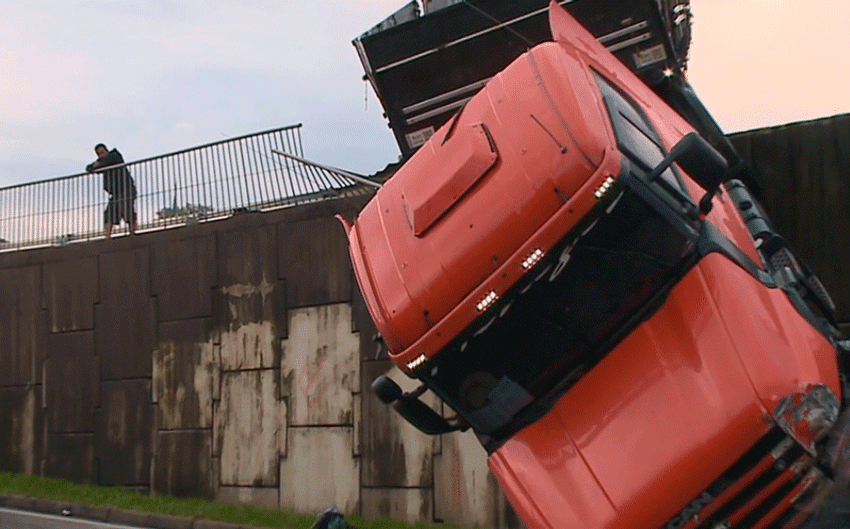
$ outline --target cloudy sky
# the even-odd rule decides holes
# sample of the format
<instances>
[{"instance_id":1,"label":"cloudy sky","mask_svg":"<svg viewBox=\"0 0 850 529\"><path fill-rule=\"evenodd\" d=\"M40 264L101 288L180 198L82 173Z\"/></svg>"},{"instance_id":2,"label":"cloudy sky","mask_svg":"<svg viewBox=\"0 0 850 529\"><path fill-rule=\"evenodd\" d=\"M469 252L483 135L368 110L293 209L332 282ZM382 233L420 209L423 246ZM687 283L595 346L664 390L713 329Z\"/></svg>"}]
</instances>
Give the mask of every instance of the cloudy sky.
<instances>
[{"instance_id":1,"label":"cloudy sky","mask_svg":"<svg viewBox=\"0 0 850 529\"><path fill-rule=\"evenodd\" d=\"M362 70L351 40L403 5L407 0L303 1L267 0L4 0L0 26L0 186L78 173L94 158L92 146L101 141L121 150L128 162L236 136L301 122L305 156L321 162L365 174L374 173L398 157L398 150L371 89L362 80ZM846 29L850 15L850 0L691 0L695 17L689 79L725 130L730 132L850 112L850 32Z\"/></svg>"}]
</instances>

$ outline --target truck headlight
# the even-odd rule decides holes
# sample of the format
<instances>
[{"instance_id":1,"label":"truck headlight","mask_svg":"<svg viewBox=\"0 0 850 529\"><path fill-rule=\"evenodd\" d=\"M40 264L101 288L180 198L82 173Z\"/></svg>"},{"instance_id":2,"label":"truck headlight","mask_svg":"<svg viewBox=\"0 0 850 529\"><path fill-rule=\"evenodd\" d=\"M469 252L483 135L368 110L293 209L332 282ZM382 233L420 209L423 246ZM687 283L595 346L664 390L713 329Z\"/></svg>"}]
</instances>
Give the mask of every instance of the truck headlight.
<instances>
[{"instance_id":1,"label":"truck headlight","mask_svg":"<svg viewBox=\"0 0 850 529\"><path fill-rule=\"evenodd\" d=\"M775 420L780 428L793 438L811 454L816 456L815 444L825 436L837 421L840 405L836 396L829 387L821 384L809 385L804 392L795 392L782 399L773 413Z\"/></svg>"}]
</instances>

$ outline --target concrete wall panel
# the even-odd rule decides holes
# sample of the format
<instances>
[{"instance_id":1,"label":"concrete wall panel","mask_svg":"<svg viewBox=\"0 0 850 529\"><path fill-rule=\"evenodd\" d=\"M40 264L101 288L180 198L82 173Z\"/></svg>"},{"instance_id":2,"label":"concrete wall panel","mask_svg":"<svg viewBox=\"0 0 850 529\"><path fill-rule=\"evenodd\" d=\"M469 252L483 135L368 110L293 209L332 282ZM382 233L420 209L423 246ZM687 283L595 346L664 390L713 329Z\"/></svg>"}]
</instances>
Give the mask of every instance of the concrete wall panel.
<instances>
[{"instance_id":1,"label":"concrete wall panel","mask_svg":"<svg viewBox=\"0 0 850 529\"><path fill-rule=\"evenodd\" d=\"M434 457L434 471L435 517L449 523L464 526L498 527L499 496L502 494L489 470L485 451L472 431L442 436L441 453Z\"/></svg>"},{"instance_id":2,"label":"concrete wall panel","mask_svg":"<svg viewBox=\"0 0 850 529\"><path fill-rule=\"evenodd\" d=\"M211 289L217 282L216 275L217 271L215 255L215 238L211 236L179 240L152 246L152 292L158 299L160 321L205 317L210 316L212 312Z\"/></svg>"},{"instance_id":3,"label":"concrete wall panel","mask_svg":"<svg viewBox=\"0 0 850 529\"><path fill-rule=\"evenodd\" d=\"M0 471L15 472L23 472L31 474L40 472L40 466L42 457L43 431L44 423L41 402L41 386L35 386L28 388L0 388L0 444Z\"/></svg>"},{"instance_id":4,"label":"concrete wall panel","mask_svg":"<svg viewBox=\"0 0 850 529\"><path fill-rule=\"evenodd\" d=\"M215 434L218 439L214 446L214 454L220 454L221 466L221 486L253 486L257 487L278 486L279 458L285 437L285 405L278 397L278 370L254 370L239 372L227 372L222 374L221 401L214 414Z\"/></svg>"},{"instance_id":5,"label":"concrete wall panel","mask_svg":"<svg viewBox=\"0 0 850 529\"><path fill-rule=\"evenodd\" d=\"M331 506L336 506L341 512L348 513L357 512L359 496L359 459L354 457L352 448L353 436L352 427L331 427L289 428L287 439L287 457L280 462L280 508L306 513L322 511Z\"/></svg>"},{"instance_id":6,"label":"concrete wall panel","mask_svg":"<svg viewBox=\"0 0 850 529\"><path fill-rule=\"evenodd\" d=\"M166 494L178 497L191 497L212 498L214 489L213 479L218 477L213 475L211 455L212 435L211 430L195 430L191 431L161 431L157 433L156 452L153 465L153 490L159 494Z\"/></svg>"},{"instance_id":7,"label":"concrete wall panel","mask_svg":"<svg viewBox=\"0 0 850 529\"><path fill-rule=\"evenodd\" d=\"M219 284L223 286L240 284L255 285L272 282L279 277L277 271L277 250L275 242L275 231L273 227L252 225L242 229L234 229L230 231L218 233L218 270ZM250 219L246 217L240 220L244 223Z\"/></svg>"},{"instance_id":8,"label":"concrete wall panel","mask_svg":"<svg viewBox=\"0 0 850 529\"><path fill-rule=\"evenodd\" d=\"M94 333L89 331L49 335L48 340L48 357L46 361L44 384L48 422L48 431L52 433L89 433L94 431L94 410L98 400L98 380L99 368L98 359L94 355Z\"/></svg>"},{"instance_id":9,"label":"concrete wall panel","mask_svg":"<svg viewBox=\"0 0 850 529\"><path fill-rule=\"evenodd\" d=\"M214 308L220 329L220 342L222 346L222 361L224 370L278 368L280 359L280 339L286 335L286 282L278 280L274 231L270 226L250 232L237 231L219 234L219 271L220 285L214 293Z\"/></svg>"},{"instance_id":10,"label":"concrete wall panel","mask_svg":"<svg viewBox=\"0 0 850 529\"><path fill-rule=\"evenodd\" d=\"M222 486L216 495L217 500L225 502L241 504L247 504L270 509L278 509L279 492L277 488L259 487L242 487Z\"/></svg>"},{"instance_id":11,"label":"concrete wall panel","mask_svg":"<svg viewBox=\"0 0 850 529\"><path fill-rule=\"evenodd\" d=\"M151 352L156 344L156 319L150 291L149 262L149 248L143 247L130 250L101 254L99 263L100 277L100 302L97 308L97 351L101 358L102 378L106 380L151 377Z\"/></svg>"},{"instance_id":12,"label":"concrete wall panel","mask_svg":"<svg viewBox=\"0 0 850 529\"><path fill-rule=\"evenodd\" d=\"M40 366L43 353L45 333L40 304L40 270L37 266L4 270L0 270L0 306L4 307L4 316L0 318L0 363L3 367L0 371L0 386L22 385L34 383L41 379Z\"/></svg>"},{"instance_id":13,"label":"concrete wall panel","mask_svg":"<svg viewBox=\"0 0 850 529\"><path fill-rule=\"evenodd\" d=\"M431 487L433 483L433 454L440 441L439 437L429 436L420 432L404 420L390 407L380 402L370 390L364 393L362 398L363 422L361 429L362 487ZM370 387L371 381L379 375L388 372L390 377L401 385L403 391L410 391L416 386L415 382L404 375L388 361L364 362L361 367L363 374L363 387ZM428 404L438 409L432 393L428 392L421 398Z\"/></svg>"},{"instance_id":14,"label":"concrete wall panel","mask_svg":"<svg viewBox=\"0 0 850 529\"><path fill-rule=\"evenodd\" d=\"M221 347L222 356L221 360L223 369L230 371L252 369L262 369L277 368L280 356L280 335L273 322L267 321L241 324L228 330L221 330L219 339Z\"/></svg>"},{"instance_id":15,"label":"concrete wall panel","mask_svg":"<svg viewBox=\"0 0 850 529\"><path fill-rule=\"evenodd\" d=\"M311 306L351 301L352 291L352 273L349 258L347 240L342 226L334 218L321 218L278 225L279 267L281 276L286 278L290 286L289 303L291 307ZM320 266L322 273L316 273Z\"/></svg>"},{"instance_id":16,"label":"concrete wall panel","mask_svg":"<svg viewBox=\"0 0 850 529\"><path fill-rule=\"evenodd\" d=\"M98 270L96 257L86 257L88 258L50 263L44 266L44 293L43 305L48 311L49 318L48 327L51 333L94 329L94 307L98 294Z\"/></svg>"},{"instance_id":17,"label":"concrete wall panel","mask_svg":"<svg viewBox=\"0 0 850 529\"><path fill-rule=\"evenodd\" d=\"M151 403L151 382L146 379L103 382L101 386L101 396L95 440L96 456L99 462L99 483L106 485L148 485L150 481L150 473L153 418L153 411Z\"/></svg>"},{"instance_id":18,"label":"concrete wall panel","mask_svg":"<svg viewBox=\"0 0 850 529\"><path fill-rule=\"evenodd\" d=\"M211 428L213 399L219 382L220 360L216 354L218 350L211 336L212 319L194 319L159 324L159 345L153 353L153 390L154 402L158 404L159 429Z\"/></svg>"},{"instance_id":19,"label":"concrete wall panel","mask_svg":"<svg viewBox=\"0 0 850 529\"><path fill-rule=\"evenodd\" d=\"M432 492L431 488L363 488L361 493L362 499L362 516L367 519L387 518L409 522L433 521Z\"/></svg>"},{"instance_id":20,"label":"concrete wall panel","mask_svg":"<svg viewBox=\"0 0 850 529\"><path fill-rule=\"evenodd\" d=\"M360 392L360 374L359 335L351 332L351 308L348 303L292 310L290 314L289 337L282 343L281 377L281 392L288 400L290 425L351 425L353 418L352 394Z\"/></svg>"},{"instance_id":21,"label":"concrete wall panel","mask_svg":"<svg viewBox=\"0 0 850 529\"><path fill-rule=\"evenodd\" d=\"M97 484L97 478L95 470L94 449L94 433L48 434L44 473L46 477L66 479L74 483Z\"/></svg>"}]
</instances>

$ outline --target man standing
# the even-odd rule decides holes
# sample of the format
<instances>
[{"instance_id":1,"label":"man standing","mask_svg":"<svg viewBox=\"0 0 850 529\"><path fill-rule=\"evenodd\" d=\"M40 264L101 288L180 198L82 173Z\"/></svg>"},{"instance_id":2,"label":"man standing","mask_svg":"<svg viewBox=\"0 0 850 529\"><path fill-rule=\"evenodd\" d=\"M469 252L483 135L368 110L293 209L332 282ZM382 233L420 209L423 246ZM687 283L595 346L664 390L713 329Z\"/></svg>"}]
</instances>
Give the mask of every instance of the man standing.
<instances>
[{"instance_id":1,"label":"man standing","mask_svg":"<svg viewBox=\"0 0 850 529\"><path fill-rule=\"evenodd\" d=\"M134 235L136 228L136 214L135 207L136 189L134 181L127 168L123 166L125 160L117 149L108 150L104 143L98 143L94 150L99 158L85 168L89 173L101 169L103 173L103 188L111 195L104 213L104 236L110 239L113 226L119 224L123 218L128 224L130 233ZM117 165L122 166L112 169L103 169Z\"/></svg>"}]
</instances>

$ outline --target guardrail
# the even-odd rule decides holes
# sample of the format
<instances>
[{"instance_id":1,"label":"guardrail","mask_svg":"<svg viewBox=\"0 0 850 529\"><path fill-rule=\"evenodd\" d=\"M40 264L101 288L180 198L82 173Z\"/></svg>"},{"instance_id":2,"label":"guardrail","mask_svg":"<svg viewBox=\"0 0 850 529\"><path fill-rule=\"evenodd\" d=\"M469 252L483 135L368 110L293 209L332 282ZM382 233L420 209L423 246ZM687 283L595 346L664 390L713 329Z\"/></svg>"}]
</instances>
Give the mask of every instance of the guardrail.
<instances>
[{"instance_id":1,"label":"guardrail","mask_svg":"<svg viewBox=\"0 0 850 529\"><path fill-rule=\"evenodd\" d=\"M370 193L369 188L355 175L304 160L300 135L301 123L208 144L193 148L124 164L134 179L136 190L137 233L222 218L240 211L262 211L334 198L341 195ZM104 237L104 211L110 198L103 185L104 173L95 172L77 174L41 181L0 188L0 251L60 245ZM112 230L112 236L128 234L128 225L123 222Z\"/></svg>"}]
</instances>

